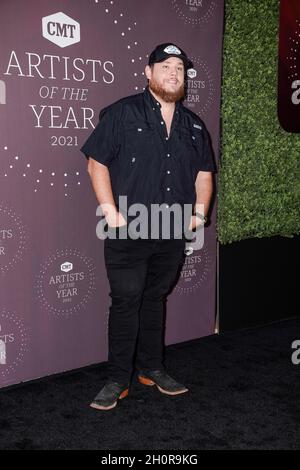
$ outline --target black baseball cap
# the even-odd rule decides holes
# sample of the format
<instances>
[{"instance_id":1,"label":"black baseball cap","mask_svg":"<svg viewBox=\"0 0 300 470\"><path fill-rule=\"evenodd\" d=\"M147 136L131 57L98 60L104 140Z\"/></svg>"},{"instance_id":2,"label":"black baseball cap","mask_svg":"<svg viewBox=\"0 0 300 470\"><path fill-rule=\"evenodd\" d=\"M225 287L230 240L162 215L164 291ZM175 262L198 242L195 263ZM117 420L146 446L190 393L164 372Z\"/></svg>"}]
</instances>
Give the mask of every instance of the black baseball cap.
<instances>
[{"instance_id":1,"label":"black baseball cap","mask_svg":"<svg viewBox=\"0 0 300 470\"><path fill-rule=\"evenodd\" d=\"M152 52L149 57L148 64L149 66L155 63L164 61L169 57L175 57L179 58L183 61L185 69L186 70L193 68L193 62L189 59L184 51L173 43L164 43L157 46Z\"/></svg>"}]
</instances>

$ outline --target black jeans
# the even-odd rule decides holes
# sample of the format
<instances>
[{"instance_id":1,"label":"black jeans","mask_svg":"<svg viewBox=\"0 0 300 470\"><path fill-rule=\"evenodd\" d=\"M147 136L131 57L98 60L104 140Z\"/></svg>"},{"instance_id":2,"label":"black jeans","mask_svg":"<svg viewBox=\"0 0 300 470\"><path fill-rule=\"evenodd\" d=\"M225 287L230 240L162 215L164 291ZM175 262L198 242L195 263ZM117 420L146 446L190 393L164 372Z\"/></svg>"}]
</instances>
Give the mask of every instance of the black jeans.
<instances>
[{"instance_id":1,"label":"black jeans","mask_svg":"<svg viewBox=\"0 0 300 470\"><path fill-rule=\"evenodd\" d=\"M109 379L123 383L129 383L134 366L134 357L136 348L136 368L152 370L163 368L164 324L164 306L166 297L173 286L180 267L184 260L185 239L163 240L152 240L112 239L106 238L104 245L105 264L111 291L110 295L112 300L109 317L109 353L108 357L109 373Z\"/></svg>"}]
</instances>

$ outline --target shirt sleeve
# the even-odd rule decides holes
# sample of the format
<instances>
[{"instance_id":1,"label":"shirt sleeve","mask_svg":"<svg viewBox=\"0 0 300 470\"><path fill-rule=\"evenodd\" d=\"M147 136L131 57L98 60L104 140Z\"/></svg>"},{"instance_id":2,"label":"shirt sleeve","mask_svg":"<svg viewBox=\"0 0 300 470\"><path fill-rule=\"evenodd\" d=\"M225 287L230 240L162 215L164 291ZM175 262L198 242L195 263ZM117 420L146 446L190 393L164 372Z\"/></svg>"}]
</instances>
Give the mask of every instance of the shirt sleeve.
<instances>
[{"instance_id":1,"label":"shirt sleeve","mask_svg":"<svg viewBox=\"0 0 300 470\"><path fill-rule=\"evenodd\" d=\"M102 110L99 115L99 123L80 149L86 157L87 159L92 158L100 163L109 167L112 161L116 157L118 146L118 116L119 114L116 109L109 107Z\"/></svg>"},{"instance_id":2,"label":"shirt sleeve","mask_svg":"<svg viewBox=\"0 0 300 470\"><path fill-rule=\"evenodd\" d=\"M215 162L212 148L211 141L209 134L204 124L202 122L202 140L200 144L200 148L199 163L197 170L200 171L206 171L214 173L217 173L217 167Z\"/></svg>"}]
</instances>

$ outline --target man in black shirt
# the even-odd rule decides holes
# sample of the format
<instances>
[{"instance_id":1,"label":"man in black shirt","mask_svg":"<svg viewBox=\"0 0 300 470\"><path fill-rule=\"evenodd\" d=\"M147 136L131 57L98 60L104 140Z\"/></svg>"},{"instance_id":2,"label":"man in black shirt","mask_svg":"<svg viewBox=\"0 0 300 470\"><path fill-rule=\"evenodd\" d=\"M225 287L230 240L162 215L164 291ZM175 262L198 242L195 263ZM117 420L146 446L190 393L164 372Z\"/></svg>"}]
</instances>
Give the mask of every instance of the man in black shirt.
<instances>
[{"instance_id":1,"label":"man in black shirt","mask_svg":"<svg viewBox=\"0 0 300 470\"><path fill-rule=\"evenodd\" d=\"M159 391L168 395L187 393L188 389L168 375L163 364L164 305L166 296L170 292L183 261L187 230L197 229L205 223L213 189L212 174L216 170L212 155L208 133L204 124L198 116L183 106L187 70L193 66L186 53L174 44L165 43L156 47L149 57L149 62L145 69L148 85L143 93L124 98L102 110L99 117L99 123L81 149L88 159L88 170L96 196L108 227L104 244L105 263L111 290L111 303L109 319L109 379L90 405L96 409L107 410L116 406L118 400L127 396L134 365L135 350L139 382L148 385L156 385ZM175 206L180 209L191 207L189 216L178 222L178 212L172 210ZM139 219L140 232L130 230L137 208L142 215ZM156 207L161 209L162 219L153 219ZM167 237L162 227L165 219L168 223Z\"/></svg>"}]
</instances>

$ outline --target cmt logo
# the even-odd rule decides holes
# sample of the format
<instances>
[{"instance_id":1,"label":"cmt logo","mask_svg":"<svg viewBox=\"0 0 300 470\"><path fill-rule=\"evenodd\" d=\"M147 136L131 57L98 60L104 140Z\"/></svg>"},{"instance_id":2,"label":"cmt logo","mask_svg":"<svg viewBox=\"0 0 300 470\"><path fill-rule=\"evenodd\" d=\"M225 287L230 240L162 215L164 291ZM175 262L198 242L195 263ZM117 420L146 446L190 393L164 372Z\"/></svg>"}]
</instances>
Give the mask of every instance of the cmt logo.
<instances>
[{"instance_id":1,"label":"cmt logo","mask_svg":"<svg viewBox=\"0 0 300 470\"><path fill-rule=\"evenodd\" d=\"M62 12L56 13L42 18L42 31L43 37L47 39L62 48L69 46L76 43L80 41L80 24Z\"/></svg>"},{"instance_id":2,"label":"cmt logo","mask_svg":"<svg viewBox=\"0 0 300 470\"><path fill-rule=\"evenodd\" d=\"M73 264L69 262L66 262L62 264L60 268L61 268L61 271L66 272L68 272L72 270L73 268Z\"/></svg>"},{"instance_id":3,"label":"cmt logo","mask_svg":"<svg viewBox=\"0 0 300 470\"><path fill-rule=\"evenodd\" d=\"M197 71L195 69L191 68L192 69L188 69L187 72L188 77L191 78L191 79L196 77L197 75Z\"/></svg>"}]
</instances>

